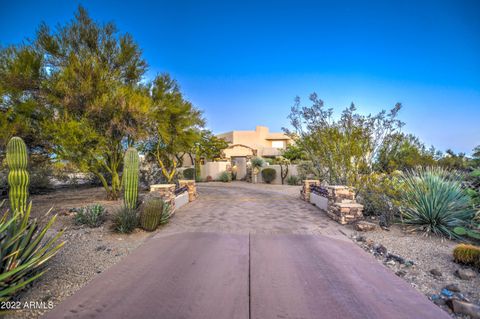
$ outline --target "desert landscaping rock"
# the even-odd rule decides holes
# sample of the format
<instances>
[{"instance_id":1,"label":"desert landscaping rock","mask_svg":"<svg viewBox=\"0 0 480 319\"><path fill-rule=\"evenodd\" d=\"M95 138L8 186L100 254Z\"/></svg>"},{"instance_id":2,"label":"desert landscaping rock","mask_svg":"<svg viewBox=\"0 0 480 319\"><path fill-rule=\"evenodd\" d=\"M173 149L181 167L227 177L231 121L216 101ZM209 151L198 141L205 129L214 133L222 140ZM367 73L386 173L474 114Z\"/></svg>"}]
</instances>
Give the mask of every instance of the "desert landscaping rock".
<instances>
[{"instance_id":1,"label":"desert landscaping rock","mask_svg":"<svg viewBox=\"0 0 480 319\"><path fill-rule=\"evenodd\" d=\"M355 230L360 231L366 232L368 231L372 231L376 229L376 224L370 222L364 221L358 221L355 225Z\"/></svg>"},{"instance_id":2,"label":"desert landscaping rock","mask_svg":"<svg viewBox=\"0 0 480 319\"><path fill-rule=\"evenodd\" d=\"M459 284L451 283L453 284L449 284L443 288L446 289L447 289L453 292L459 292L461 291L458 285Z\"/></svg>"},{"instance_id":3,"label":"desert landscaping rock","mask_svg":"<svg viewBox=\"0 0 480 319\"><path fill-rule=\"evenodd\" d=\"M464 301L456 299L451 299L446 303L450 306L454 313L459 314L467 315L474 319L480 319L480 306Z\"/></svg>"},{"instance_id":4,"label":"desert landscaping rock","mask_svg":"<svg viewBox=\"0 0 480 319\"><path fill-rule=\"evenodd\" d=\"M469 280L475 278L477 275L478 274L474 271L470 269L459 269L455 271L455 275L459 278L463 280Z\"/></svg>"},{"instance_id":5,"label":"desert landscaping rock","mask_svg":"<svg viewBox=\"0 0 480 319\"><path fill-rule=\"evenodd\" d=\"M433 276L437 277L441 277L443 275L441 271L436 268L432 269L431 268L430 272Z\"/></svg>"}]
</instances>

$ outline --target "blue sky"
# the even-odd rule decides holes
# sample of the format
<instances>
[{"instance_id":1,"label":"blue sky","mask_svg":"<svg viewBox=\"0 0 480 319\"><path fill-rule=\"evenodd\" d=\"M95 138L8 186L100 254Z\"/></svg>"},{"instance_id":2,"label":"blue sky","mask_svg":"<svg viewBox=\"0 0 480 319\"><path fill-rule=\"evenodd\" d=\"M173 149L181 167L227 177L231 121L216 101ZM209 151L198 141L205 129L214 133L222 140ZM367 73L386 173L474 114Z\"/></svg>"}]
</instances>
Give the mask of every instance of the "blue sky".
<instances>
[{"instance_id":1,"label":"blue sky","mask_svg":"<svg viewBox=\"0 0 480 319\"><path fill-rule=\"evenodd\" d=\"M274 131L288 125L287 116L295 96L299 95L307 102L308 95L314 91L331 107L339 112L353 101L362 113L374 113L400 102L404 107L399 117L407 123L404 130L415 134L425 142L443 150L448 148L469 153L474 146L480 144L480 18L480 1L453 0L449 1L262 1L73 1L12 1L0 0L0 45L20 43L26 37L32 37L41 20L52 26L70 20L79 3L86 7L94 19L101 21L114 21L122 32L131 33L142 48L150 67L148 77L167 71L178 80L187 97L205 112L209 128L218 133L234 129L253 129L255 125L267 125Z\"/></svg>"}]
</instances>

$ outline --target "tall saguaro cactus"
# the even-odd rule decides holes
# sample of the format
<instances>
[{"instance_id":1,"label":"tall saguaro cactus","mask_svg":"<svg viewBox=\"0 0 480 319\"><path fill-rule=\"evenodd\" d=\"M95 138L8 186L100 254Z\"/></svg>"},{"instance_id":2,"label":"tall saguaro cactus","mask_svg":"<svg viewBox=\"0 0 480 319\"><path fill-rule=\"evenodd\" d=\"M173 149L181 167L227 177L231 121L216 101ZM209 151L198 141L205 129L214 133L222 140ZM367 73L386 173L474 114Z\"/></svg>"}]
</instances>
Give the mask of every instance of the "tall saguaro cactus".
<instances>
[{"instance_id":1,"label":"tall saguaro cactus","mask_svg":"<svg viewBox=\"0 0 480 319\"><path fill-rule=\"evenodd\" d=\"M125 206L132 209L136 208L138 195L139 168L139 156L137 150L134 148L130 148L125 152L124 163L123 177L124 189L124 200Z\"/></svg>"},{"instance_id":2,"label":"tall saguaro cactus","mask_svg":"<svg viewBox=\"0 0 480 319\"><path fill-rule=\"evenodd\" d=\"M28 194L29 176L27 169L28 159L26 146L23 140L19 137L12 137L7 145L7 152L6 156L9 169L8 179L9 187L9 194L10 204L12 212L18 212L22 213L25 212Z\"/></svg>"}]
</instances>

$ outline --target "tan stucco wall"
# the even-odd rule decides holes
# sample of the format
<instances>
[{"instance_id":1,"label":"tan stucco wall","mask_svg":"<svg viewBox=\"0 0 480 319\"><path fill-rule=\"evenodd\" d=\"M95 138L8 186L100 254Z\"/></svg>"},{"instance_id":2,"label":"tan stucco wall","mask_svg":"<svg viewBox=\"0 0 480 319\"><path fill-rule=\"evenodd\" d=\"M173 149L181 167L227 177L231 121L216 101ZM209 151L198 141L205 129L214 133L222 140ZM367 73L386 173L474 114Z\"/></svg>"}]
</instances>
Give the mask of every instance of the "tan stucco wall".
<instances>
[{"instance_id":1,"label":"tan stucco wall","mask_svg":"<svg viewBox=\"0 0 480 319\"><path fill-rule=\"evenodd\" d=\"M201 165L201 177L204 181L207 177L207 176L211 176L213 180L218 180L221 173L227 170L227 166L228 166L232 165L230 163L225 161L226 162L207 162L203 165Z\"/></svg>"}]
</instances>

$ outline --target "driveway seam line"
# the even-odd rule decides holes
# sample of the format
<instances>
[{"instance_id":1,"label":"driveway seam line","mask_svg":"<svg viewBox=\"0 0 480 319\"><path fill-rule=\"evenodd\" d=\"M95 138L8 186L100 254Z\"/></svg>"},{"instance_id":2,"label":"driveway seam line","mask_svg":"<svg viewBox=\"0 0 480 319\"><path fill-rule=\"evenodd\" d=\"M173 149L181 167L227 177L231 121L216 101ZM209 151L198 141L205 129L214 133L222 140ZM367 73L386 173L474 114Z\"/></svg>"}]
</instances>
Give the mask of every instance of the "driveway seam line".
<instances>
[{"instance_id":1,"label":"driveway seam line","mask_svg":"<svg viewBox=\"0 0 480 319\"><path fill-rule=\"evenodd\" d=\"M248 244L248 295L249 319L251 319L251 234L249 231Z\"/></svg>"}]
</instances>

